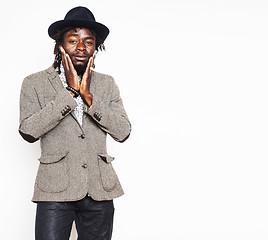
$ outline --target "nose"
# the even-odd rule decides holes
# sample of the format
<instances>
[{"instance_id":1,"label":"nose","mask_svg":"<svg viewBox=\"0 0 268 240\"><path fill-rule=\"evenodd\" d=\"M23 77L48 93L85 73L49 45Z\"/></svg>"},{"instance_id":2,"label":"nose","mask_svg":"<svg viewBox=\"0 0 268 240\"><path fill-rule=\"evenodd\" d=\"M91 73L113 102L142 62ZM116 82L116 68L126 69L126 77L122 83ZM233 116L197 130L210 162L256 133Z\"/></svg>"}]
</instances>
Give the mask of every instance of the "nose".
<instances>
[{"instance_id":1,"label":"nose","mask_svg":"<svg viewBox=\"0 0 268 240\"><path fill-rule=\"evenodd\" d=\"M77 50L80 51L85 51L86 47L84 43L83 42L79 42L77 45Z\"/></svg>"}]
</instances>

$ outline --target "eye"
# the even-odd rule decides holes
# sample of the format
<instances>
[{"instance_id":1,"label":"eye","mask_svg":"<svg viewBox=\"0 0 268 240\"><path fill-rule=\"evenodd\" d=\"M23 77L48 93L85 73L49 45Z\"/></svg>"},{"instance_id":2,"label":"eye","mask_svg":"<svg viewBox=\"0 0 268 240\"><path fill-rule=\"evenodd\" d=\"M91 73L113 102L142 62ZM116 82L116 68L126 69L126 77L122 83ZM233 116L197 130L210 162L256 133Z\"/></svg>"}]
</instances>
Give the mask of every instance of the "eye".
<instances>
[{"instance_id":1,"label":"eye","mask_svg":"<svg viewBox=\"0 0 268 240\"><path fill-rule=\"evenodd\" d=\"M76 44L78 42L75 40L70 40L69 43L72 44Z\"/></svg>"},{"instance_id":2,"label":"eye","mask_svg":"<svg viewBox=\"0 0 268 240\"><path fill-rule=\"evenodd\" d=\"M94 43L91 41L86 41L85 44L88 45L92 45Z\"/></svg>"}]
</instances>

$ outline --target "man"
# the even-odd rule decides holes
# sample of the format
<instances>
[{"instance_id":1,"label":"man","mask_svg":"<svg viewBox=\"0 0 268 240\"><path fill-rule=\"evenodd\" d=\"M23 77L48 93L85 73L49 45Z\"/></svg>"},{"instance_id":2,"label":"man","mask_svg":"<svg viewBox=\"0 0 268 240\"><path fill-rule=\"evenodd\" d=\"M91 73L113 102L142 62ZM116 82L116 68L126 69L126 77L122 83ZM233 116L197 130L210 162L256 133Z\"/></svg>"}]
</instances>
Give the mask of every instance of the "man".
<instances>
[{"instance_id":1,"label":"man","mask_svg":"<svg viewBox=\"0 0 268 240\"><path fill-rule=\"evenodd\" d=\"M34 142L40 139L41 151L40 163L35 184L33 199L37 204L35 235L37 240L65 240L69 239L73 221L75 221L79 240L106 240L111 239L114 213L113 199L122 195L123 191L116 174L113 169L111 162L114 158L107 154L106 145L106 139L107 133L117 141L122 142L128 138L131 130L131 126L125 111L120 97L118 88L111 76L94 72L94 61L97 51L104 49L103 43L109 33L109 28L95 21L93 14L86 7L77 7L70 10L63 20L53 23L48 30L49 36L56 41L54 52L55 56L55 64L46 70L30 75L24 79L21 90L20 105L20 123L19 132L26 141Z\"/></svg>"}]
</instances>

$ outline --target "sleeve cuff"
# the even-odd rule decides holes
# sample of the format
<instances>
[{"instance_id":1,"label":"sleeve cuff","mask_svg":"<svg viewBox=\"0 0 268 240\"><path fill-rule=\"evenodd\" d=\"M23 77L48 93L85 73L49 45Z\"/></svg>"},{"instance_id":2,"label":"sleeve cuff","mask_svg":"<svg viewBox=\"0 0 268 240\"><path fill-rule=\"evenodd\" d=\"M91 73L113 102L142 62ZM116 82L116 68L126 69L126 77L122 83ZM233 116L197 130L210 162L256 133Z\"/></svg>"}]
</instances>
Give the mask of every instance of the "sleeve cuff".
<instances>
[{"instance_id":1,"label":"sleeve cuff","mask_svg":"<svg viewBox=\"0 0 268 240\"><path fill-rule=\"evenodd\" d=\"M58 92L58 93L56 97L55 102L57 102L58 105L57 108L58 109L60 110L61 117L64 117L69 113L74 110L77 105L76 101L74 99L70 93L65 88Z\"/></svg>"},{"instance_id":2,"label":"sleeve cuff","mask_svg":"<svg viewBox=\"0 0 268 240\"><path fill-rule=\"evenodd\" d=\"M94 119L98 122L100 122L102 118L102 111L103 107L101 105L100 101L97 100L99 99L93 98L93 102L91 106L89 106L86 104L84 104L84 112L88 114Z\"/></svg>"}]
</instances>

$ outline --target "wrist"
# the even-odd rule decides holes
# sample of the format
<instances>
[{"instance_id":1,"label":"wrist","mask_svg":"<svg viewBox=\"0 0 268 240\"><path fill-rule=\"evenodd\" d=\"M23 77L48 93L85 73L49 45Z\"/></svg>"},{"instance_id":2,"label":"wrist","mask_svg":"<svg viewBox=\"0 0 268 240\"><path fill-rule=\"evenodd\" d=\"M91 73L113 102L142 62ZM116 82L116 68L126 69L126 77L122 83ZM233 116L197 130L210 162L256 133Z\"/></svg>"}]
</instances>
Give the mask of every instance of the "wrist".
<instances>
[{"instance_id":1,"label":"wrist","mask_svg":"<svg viewBox=\"0 0 268 240\"><path fill-rule=\"evenodd\" d=\"M70 96L75 97L75 94L68 90L68 92L72 95Z\"/></svg>"},{"instance_id":2,"label":"wrist","mask_svg":"<svg viewBox=\"0 0 268 240\"><path fill-rule=\"evenodd\" d=\"M78 97L80 95L79 91L78 91L75 89L69 86L67 86L66 89L70 92L73 97Z\"/></svg>"},{"instance_id":3,"label":"wrist","mask_svg":"<svg viewBox=\"0 0 268 240\"><path fill-rule=\"evenodd\" d=\"M81 94L82 97L85 103L89 106L93 105L92 104L93 96L91 93L86 93L88 94L82 94L84 95Z\"/></svg>"}]
</instances>

